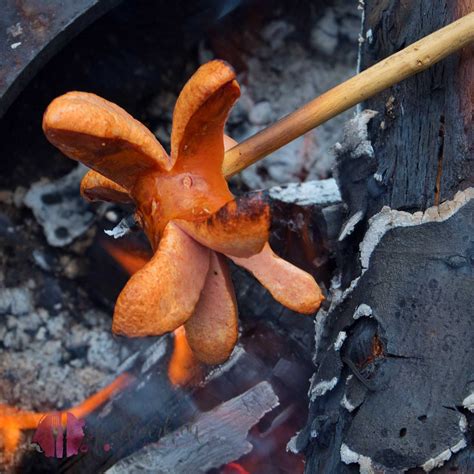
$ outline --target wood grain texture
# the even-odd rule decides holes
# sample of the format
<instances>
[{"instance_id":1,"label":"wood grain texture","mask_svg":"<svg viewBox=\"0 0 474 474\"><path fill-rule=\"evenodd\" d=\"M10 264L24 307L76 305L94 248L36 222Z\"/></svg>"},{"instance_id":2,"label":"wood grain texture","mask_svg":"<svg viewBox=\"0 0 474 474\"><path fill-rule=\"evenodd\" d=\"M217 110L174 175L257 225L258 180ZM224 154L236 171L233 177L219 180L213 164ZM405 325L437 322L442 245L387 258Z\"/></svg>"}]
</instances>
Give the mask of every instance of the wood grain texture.
<instances>
[{"instance_id":1,"label":"wood grain texture","mask_svg":"<svg viewBox=\"0 0 474 474\"><path fill-rule=\"evenodd\" d=\"M471 45L445 59L431 68L396 85L365 102L364 107L380 112L369 129L369 137L372 141L378 168L377 172L382 178L381 186L369 195L369 215L374 215L384 204L396 209L421 210L453 197L456 191L467 188L474 182L472 115L473 65L472 59L473 49ZM410 43L474 10L472 1L442 1L418 0L414 2L380 2L368 0L366 9L367 15L364 30L372 32L372 41L365 41L362 54L362 69L367 68Z\"/></svg>"},{"instance_id":2,"label":"wood grain texture","mask_svg":"<svg viewBox=\"0 0 474 474\"><path fill-rule=\"evenodd\" d=\"M157 474L176 473L174 474L200 473L204 474L213 468L217 468L241 455L248 453L252 450L252 446L247 439L248 431L268 412L279 405L279 400L272 387L268 382L261 382L240 395L197 417L192 424L186 425L162 438L158 443L152 443L121 461L106 472L110 474L123 474L137 471L135 466L140 466L140 472L152 472Z\"/></svg>"}]
</instances>

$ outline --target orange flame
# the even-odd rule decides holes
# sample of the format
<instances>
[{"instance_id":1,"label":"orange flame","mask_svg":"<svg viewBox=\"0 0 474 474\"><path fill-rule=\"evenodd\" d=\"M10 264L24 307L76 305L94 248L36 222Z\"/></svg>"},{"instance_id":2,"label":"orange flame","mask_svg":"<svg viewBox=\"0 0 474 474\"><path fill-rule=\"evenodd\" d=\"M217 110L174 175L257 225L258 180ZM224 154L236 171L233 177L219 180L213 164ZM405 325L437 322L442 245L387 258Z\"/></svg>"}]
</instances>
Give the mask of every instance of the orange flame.
<instances>
[{"instance_id":1,"label":"orange flame","mask_svg":"<svg viewBox=\"0 0 474 474\"><path fill-rule=\"evenodd\" d=\"M46 416L54 412L36 412L21 410L5 404L0 404L0 437L3 441L4 460L9 465L13 460L16 451L21 438L21 431L36 429L40 421ZM111 383L81 403L65 411L72 413L76 418L84 418L111 397L115 393L123 389L133 381L133 377L126 372L118 377Z\"/></svg>"},{"instance_id":2,"label":"orange flame","mask_svg":"<svg viewBox=\"0 0 474 474\"><path fill-rule=\"evenodd\" d=\"M184 386L196 379L200 373L200 365L193 353L187 341L184 326L182 326L174 331L174 347L168 368L168 376L172 384L176 386ZM150 259L140 254L128 251L114 243L107 241L102 243L106 250L121 266L127 272L132 275L141 269Z\"/></svg>"},{"instance_id":3,"label":"orange flame","mask_svg":"<svg viewBox=\"0 0 474 474\"><path fill-rule=\"evenodd\" d=\"M105 241L101 243L105 249L119 264L125 271L132 275L141 269L151 258L137 253L130 252L119 246L109 241Z\"/></svg>"},{"instance_id":4,"label":"orange flame","mask_svg":"<svg viewBox=\"0 0 474 474\"><path fill-rule=\"evenodd\" d=\"M168 375L172 384L176 386L184 386L190 383L198 377L200 373L200 366L193 353L187 341L184 326L182 326L174 331L174 349L168 367Z\"/></svg>"}]
</instances>

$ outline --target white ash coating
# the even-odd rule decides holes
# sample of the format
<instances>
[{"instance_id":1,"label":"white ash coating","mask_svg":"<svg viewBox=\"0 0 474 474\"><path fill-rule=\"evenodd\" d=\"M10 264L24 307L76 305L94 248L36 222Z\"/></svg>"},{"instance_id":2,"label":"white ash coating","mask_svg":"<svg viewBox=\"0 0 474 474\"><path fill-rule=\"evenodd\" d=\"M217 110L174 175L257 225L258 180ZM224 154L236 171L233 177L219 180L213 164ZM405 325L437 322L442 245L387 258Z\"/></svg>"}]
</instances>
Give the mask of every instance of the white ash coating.
<instances>
[{"instance_id":1,"label":"white ash coating","mask_svg":"<svg viewBox=\"0 0 474 474\"><path fill-rule=\"evenodd\" d=\"M117 474L133 472L152 472L157 474L174 473L172 474L204 473L213 468L219 467L251 451L253 447L247 440L249 430L268 412L279 405L279 400L269 382L261 382L240 395L223 403L210 411L198 415L194 421L161 438L158 443L151 443L129 456L119 461L106 472L110 474Z\"/></svg>"},{"instance_id":2,"label":"white ash coating","mask_svg":"<svg viewBox=\"0 0 474 474\"><path fill-rule=\"evenodd\" d=\"M356 309L353 315L353 319L356 320L362 317L372 317L372 309L369 305L365 304L360 304Z\"/></svg>"},{"instance_id":3,"label":"white ash coating","mask_svg":"<svg viewBox=\"0 0 474 474\"><path fill-rule=\"evenodd\" d=\"M311 385L309 393L311 402L313 401L318 397L320 397L324 395L335 387L338 381L338 377L334 377L329 380L324 380L315 385L316 386ZM313 381L315 379L312 379L312 383Z\"/></svg>"},{"instance_id":4,"label":"white ash coating","mask_svg":"<svg viewBox=\"0 0 474 474\"><path fill-rule=\"evenodd\" d=\"M327 205L341 202L342 198L336 180L333 178L317 181L312 181L301 183L292 183L285 186L276 186L269 189L269 196L273 199L288 203L293 203L300 206L311 205Z\"/></svg>"},{"instance_id":5,"label":"white ash coating","mask_svg":"<svg viewBox=\"0 0 474 474\"><path fill-rule=\"evenodd\" d=\"M474 393L472 393L466 397L462 402L463 407L467 409L472 413L474 413Z\"/></svg>"},{"instance_id":6,"label":"white ash coating","mask_svg":"<svg viewBox=\"0 0 474 474\"><path fill-rule=\"evenodd\" d=\"M339 351L342 346L344 342L347 337L347 333L344 331L340 331L337 336L336 340L334 343L334 349L335 351Z\"/></svg>"},{"instance_id":7,"label":"white ash coating","mask_svg":"<svg viewBox=\"0 0 474 474\"><path fill-rule=\"evenodd\" d=\"M440 467L448 460L450 459L453 454L459 451L467 446L466 439L465 441L464 436L460 441L453 446L443 451L438 455L436 457L432 458L427 461L421 466L425 472L429 472L435 468Z\"/></svg>"},{"instance_id":8,"label":"white ash coating","mask_svg":"<svg viewBox=\"0 0 474 474\"><path fill-rule=\"evenodd\" d=\"M360 468L359 472L362 474L374 474L374 470L372 465L372 461L369 457L359 454L352 450L344 443L342 442L340 450L341 461L346 464L350 464L355 463L359 464Z\"/></svg>"},{"instance_id":9,"label":"white ash coating","mask_svg":"<svg viewBox=\"0 0 474 474\"><path fill-rule=\"evenodd\" d=\"M346 409L347 411L352 412L354 409L355 411L356 406L351 403L347 397L347 396L348 395L344 394L340 402L340 405Z\"/></svg>"},{"instance_id":10,"label":"white ash coating","mask_svg":"<svg viewBox=\"0 0 474 474\"><path fill-rule=\"evenodd\" d=\"M68 174L53 182L47 182L41 181L34 183L26 194L23 203L32 210L37 221L43 228L46 239L51 246L60 247L67 245L86 232L94 221L94 214L89 210L88 205L80 195L80 182L87 170L85 166L80 164Z\"/></svg>"}]
</instances>

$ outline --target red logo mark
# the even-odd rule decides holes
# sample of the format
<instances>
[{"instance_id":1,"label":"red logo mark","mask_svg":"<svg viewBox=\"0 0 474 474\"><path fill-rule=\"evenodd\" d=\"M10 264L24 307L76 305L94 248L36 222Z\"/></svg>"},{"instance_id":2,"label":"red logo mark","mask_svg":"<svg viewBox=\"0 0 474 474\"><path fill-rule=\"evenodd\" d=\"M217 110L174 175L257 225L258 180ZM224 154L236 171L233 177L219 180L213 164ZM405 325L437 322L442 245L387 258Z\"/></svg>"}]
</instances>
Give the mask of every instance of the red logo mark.
<instances>
[{"instance_id":1,"label":"red logo mark","mask_svg":"<svg viewBox=\"0 0 474 474\"><path fill-rule=\"evenodd\" d=\"M55 412L44 416L39 423L32 440L33 443L37 443L47 457L63 458L78 454L84 435L83 429L85 422L76 418L74 415L68 412Z\"/></svg>"}]
</instances>

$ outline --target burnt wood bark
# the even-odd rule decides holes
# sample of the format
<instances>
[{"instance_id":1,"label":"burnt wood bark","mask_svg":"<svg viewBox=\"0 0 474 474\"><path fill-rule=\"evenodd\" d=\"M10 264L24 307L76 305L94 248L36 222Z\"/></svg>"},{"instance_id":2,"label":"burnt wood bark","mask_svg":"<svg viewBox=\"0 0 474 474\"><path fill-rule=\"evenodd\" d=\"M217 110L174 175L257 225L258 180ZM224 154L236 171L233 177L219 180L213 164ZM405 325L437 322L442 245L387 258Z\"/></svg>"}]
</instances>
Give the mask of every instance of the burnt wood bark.
<instances>
[{"instance_id":1,"label":"burnt wood bark","mask_svg":"<svg viewBox=\"0 0 474 474\"><path fill-rule=\"evenodd\" d=\"M379 112L370 125L369 133L374 149L378 174L382 180L369 183L369 216L379 211L383 205L412 211L423 210L453 197L456 192L471 186L474 182L472 111L472 92L474 84L473 51L472 47L449 57L426 71L396 85L368 101L363 106ZM366 68L428 34L448 24L474 9L474 2L470 0L418 0L407 2L399 0L367 0L366 4L364 29L366 36L362 51L362 69Z\"/></svg>"},{"instance_id":2,"label":"burnt wood bark","mask_svg":"<svg viewBox=\"0 0 474 474\"><path fill-rule=\"evenodd\" d=\"M345 248L340 250L340 286L333 285L331 309L318 313L316 324L315 374L310 389L311 400L308 424L290 444L292 450L306 452L306 472L424 472L473 472L473 417L467 402L473 391L472 332L474 316L470 303L474 281L473 203L472 190L474 179L472 121L473 47L450 57L426 71L391 88L362 105L378 114L366 113L349 124L345 140L338 149L338 178L342 196L348 208L348 218L340 235ZM474 2L441 0L391 1L365 0L361 65L365 68L474 9Z\"/></svg>"}]
</instances>

